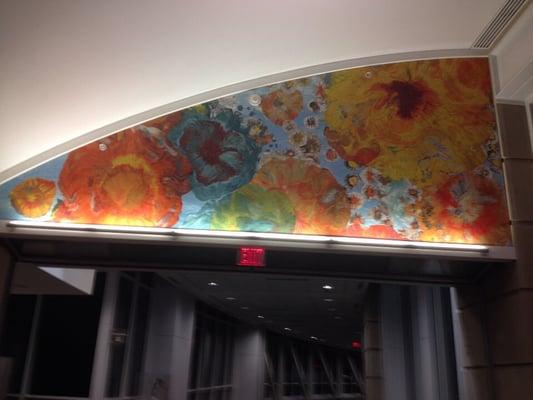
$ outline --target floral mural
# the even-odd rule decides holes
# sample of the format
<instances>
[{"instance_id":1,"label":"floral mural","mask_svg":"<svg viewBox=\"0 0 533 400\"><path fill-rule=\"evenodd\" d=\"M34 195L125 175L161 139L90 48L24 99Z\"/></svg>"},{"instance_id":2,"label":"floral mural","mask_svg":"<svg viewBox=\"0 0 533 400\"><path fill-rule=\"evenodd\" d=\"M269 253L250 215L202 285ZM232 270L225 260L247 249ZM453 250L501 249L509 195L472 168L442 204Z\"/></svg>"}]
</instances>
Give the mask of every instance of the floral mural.
<instances>
[{"instance_id":1,"label":"floral mural","mask_svg":"<svg viewBox=\"0 0 533 400\"><path fill-rule=\"evenodd\" d=\"M486 57L415 61L363 67L320 75L259 88L175 112L109 136L70 152L5 183L0 188L0 218L79 223L310 234L499 245L508 245L510 241L503 177L492 100L490 74Z\"/></svg>"}]
</instances>

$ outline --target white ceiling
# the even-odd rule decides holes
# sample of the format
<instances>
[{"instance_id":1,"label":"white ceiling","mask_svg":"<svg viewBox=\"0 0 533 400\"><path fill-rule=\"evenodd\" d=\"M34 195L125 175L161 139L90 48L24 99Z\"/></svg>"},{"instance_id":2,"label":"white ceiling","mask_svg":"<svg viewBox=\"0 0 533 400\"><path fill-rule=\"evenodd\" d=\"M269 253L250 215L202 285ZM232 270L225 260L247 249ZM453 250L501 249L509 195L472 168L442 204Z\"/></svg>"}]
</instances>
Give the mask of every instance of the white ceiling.
<instances>
[{"instance_id":1,"label":"white ceiling","mask_svg":"<svg viewBox=\"0 0 533 400\"><path fill-rule=\"evenodd\" d=\"M231 0L223 1L197 0L193 1L161 0L53 0L3 0L0 5L0 119L2 126L0 164L0 173L29 158L86 133L124 118L199 93L257 77L335 61L401 52L448 49L467 49L505 0L355 0L257 1Z\"/></svg>"}]
</instances>

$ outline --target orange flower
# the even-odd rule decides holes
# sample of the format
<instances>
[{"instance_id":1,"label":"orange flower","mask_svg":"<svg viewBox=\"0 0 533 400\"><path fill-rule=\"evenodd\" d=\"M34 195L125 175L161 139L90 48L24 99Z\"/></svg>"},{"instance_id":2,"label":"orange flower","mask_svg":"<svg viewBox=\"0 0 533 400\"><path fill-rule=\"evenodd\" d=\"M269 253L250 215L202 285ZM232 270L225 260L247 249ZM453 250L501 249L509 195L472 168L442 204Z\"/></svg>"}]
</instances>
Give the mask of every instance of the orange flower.
<instances>
[{"instance_id":1,"label":"orange flower","mask_svg":"<svg viewBox=\"0 0 533 400\"><path fill-rule=\"evenodd\" d=\"M286 122L295 119L301 111L303 107L303 98L301 92L294 90L289 91L280 89L272 92L262 98L261 107L264 114L274 123L281 126Z\"/></svg>"},{"instance_id":2,"label":"orange flower","mask_svg":"<svg viewBox=\"0 0 533 400\"><path fill-rule=\"evenodd\" d=\"M54 182L40 178L30 178L19 184L12 189L10 196L11 203L17 212L25 217L34 218L42 217L49 212L55 197L56 189Z\"/></svg>"},{"instance_id":3,"label":"orange flower","mask_svg":"<svg viewBox=\"0 0 533 400\"><path fill-rule=\"evenodd\" d=\"M425 226L422 230L421 240L466 243L482 243L494 245L506 245L510 240L510 233L504 197L500 190L494 182L483 176L468 173L452 177L432 194L427 193L423 195L417 208L419 212L419 220Z\"/></svg>"},{"instance_id":4,"label":"orange flower","mask_svg":"<svg viewBox=\"0 0 533 400\"><path fill-rule=\"evenodd\" d=\"M59 176L59 185L65 199L56 212L53 219L60 221L70 221L83 223L169 227L177 222L182 205L180 196L190 190L188 179L191 169L187 159L179 153L171 153L139 130L130 129L106 138L107 147L103 150L97 143L92 143L70 153Z\"/></svg>"},{"instance_id":5,"label":"orange flower","mask_svg":"<svg viewBox=\"0 0 533 400\"><path fill-rule=\"evenodd\" d=\"M286 194L294 208L296 217L294 233L343 235L350 216L350 203L343 188L328 170L320 167L312 162L296 158L271 157L264 164L251 182L270 190L277 190Z\"/></svg>"}]
</instances>

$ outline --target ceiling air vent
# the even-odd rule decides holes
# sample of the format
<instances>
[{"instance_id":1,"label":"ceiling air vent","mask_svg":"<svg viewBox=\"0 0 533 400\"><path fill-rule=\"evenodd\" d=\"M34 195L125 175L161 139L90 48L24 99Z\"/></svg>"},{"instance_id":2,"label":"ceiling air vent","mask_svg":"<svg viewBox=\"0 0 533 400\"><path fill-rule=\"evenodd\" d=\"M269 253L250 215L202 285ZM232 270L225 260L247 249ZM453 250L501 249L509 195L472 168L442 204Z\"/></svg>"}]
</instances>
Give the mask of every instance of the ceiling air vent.
<instances>
[{"instance_id":1,"label":"ceiling air vent","mask_svg":"<svg viewBox=\"0 0 533 400\"><path fill-rule=\"evenodd\" d=\"M472 46L475 49L491 49L501 35L529 1L530 0L507 0L499 11L476 39Z\"/></svg>"}]
</instances>

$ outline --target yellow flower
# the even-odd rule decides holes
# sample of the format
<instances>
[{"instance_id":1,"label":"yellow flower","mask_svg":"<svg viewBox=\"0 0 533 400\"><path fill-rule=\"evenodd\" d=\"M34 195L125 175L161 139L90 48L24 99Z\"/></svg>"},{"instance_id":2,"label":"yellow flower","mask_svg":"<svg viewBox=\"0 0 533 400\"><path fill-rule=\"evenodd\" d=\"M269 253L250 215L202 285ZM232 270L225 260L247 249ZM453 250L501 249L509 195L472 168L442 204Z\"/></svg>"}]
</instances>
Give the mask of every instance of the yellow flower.
<instances>
[{"instance_id":1,"label":"yellow flower","mask_svg":"<svg viewBox=\"0 0 533 400\"><path fill-rule=\"evenodd\" d=\"M375 167L392 179L407 179L419 186L437 185L445 181L449 175L473 169L485 160L483 145L494 136L494 117L491 110L490 83L487 60L483 58L469 59L449 59L408 62L356 69L334 73L326 93L327 108L325 115L327 126L325 134L330 144L344 160Z\"/></svg>"},{"instance_id":2,"label":"yellow flower","mask_svg":"<svg viewBox=\"0 0 533 400\"><path fill-rule=\"evenodd\" d=\"M30 178L14 187L10 195L11 203L17 212L25 217L34 218L41 217L48 213L55 197L56 189L54 182L40 178Z\"/></svg>"}]
</instances>

